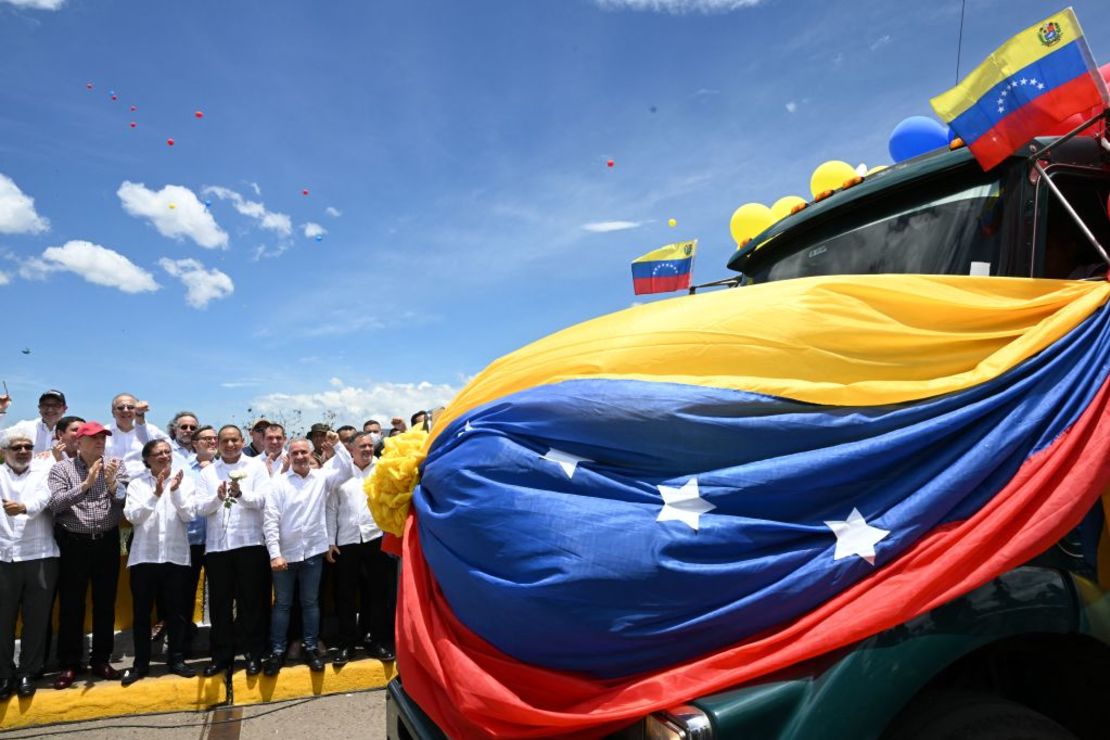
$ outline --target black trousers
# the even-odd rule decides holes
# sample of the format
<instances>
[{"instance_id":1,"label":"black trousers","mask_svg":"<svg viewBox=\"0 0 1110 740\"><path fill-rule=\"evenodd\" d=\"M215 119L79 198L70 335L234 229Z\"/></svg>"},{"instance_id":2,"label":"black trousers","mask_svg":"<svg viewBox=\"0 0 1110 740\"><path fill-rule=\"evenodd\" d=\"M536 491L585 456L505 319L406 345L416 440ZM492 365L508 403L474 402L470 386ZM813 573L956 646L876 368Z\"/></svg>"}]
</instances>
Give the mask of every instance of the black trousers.
<instances>
[{"instance_id":1,"label":"black trousers","mask_svg":"<svg viewBox=\"0 0 1110 740\"><path fill-rule=\"evenodd\" d=\"M350 648L356 646L368 633L373 641L389 645L394 644L394 624L393 593L396 587L396 570L393 560L381 550L382 537L369 542L342 545L335 564L335 587L334 591L340 634L339 645Z\"/></svg>"},{"instance_id":2,"label":"black trousers","mask_svg":"<svg viewBox=\"0 0 1110 740\"><path fill-rule=\"evenodd\" d=\"M205 565L210 589L209 600L211 623L210 639L212 661L231 662L238 651L258 659L267 654L270 607L272 598L270 560L267 549L263 546L251 546L220 552L208 552L205 557Z\"/></svg>"},{"instance_id":3,"label":"black trousers","mask_svg":"<svg viewBox=\"0 0 1110 740\"><path fill-rule=\"evenodd\" d=\"M33 677L43 669L51 611L60 559L51 557L19 562L0 562L0 680L15 678L16 673L13 657L17 613L22 615L22 627L19 676Z\"/></svg>"},{"instance_id":4,"label":"black trousers","mask_svg":"<svg viewBox=\"0 0 1110 740\"><path fill-rule=\"evenodd\" d=\"M151 648L150 634L151 630L151 612L157 598L163 604L165 611L160 615L164 621L168 642L168 655L171 662L182 657L186 620L186 609L184 595L184 584L189 576L189 567L170 563L142 563L130 567L130 581L133 609L133 629L135 652L135 668L149 669Z\"/></svg>"},{"instance_id":5,"label":"black trousers","mask_svg":"<svg viewBox=\"0 0 1110 740\"><path fill-rule=\"evenodd\" d=\"M59 623L57 642L57 656L60 667L77 669L81 666L84 630L86 595L91 586L93 636L90 661L93 665L109 663L114 647L115 606L120 563L120 541L118 528L114 528L94 537L71 533L60 527L55 527L55 537L61 553L58 581Z\"/></svg>"}]
</instances>

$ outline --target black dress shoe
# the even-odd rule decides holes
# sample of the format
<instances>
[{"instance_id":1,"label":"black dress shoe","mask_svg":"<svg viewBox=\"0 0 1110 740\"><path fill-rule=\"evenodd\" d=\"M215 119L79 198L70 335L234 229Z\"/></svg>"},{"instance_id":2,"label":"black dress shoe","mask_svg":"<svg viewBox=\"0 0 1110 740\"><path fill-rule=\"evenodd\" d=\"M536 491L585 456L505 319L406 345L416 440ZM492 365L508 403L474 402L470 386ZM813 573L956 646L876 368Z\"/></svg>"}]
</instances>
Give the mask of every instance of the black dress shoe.
<instances>
[{"instance_id":1,"label":"black dress shoe","mask_svg":"<svg viewBox=\"0 0 1110 740\"><path fill-rule=\"evenodd\" d=\"M325 670L325 662L322 656L314 649L305 651L308 653L306 661L310 669L310 671L319 673Z\"/></svg>"},{"instance_id":2,"label":"black dress shoe","mask_svg":"<svg viewBox=\"0 0 1110 740\"><path fill-rule=\"evenodd\" d=\"M9 678L0 680L0 702L10 697L15 689L15 683L12 679Z\"/></svg>"},{"instance_id":3,"label":"black dress shoe","mask_svg":"<svg viewBox=\"0 0 1110 740\"><path fill-rule=\"evenodd\" d=\"M246 674L249 676L256 676L263 671L262 661L257 658L249 655L246 660Z\"/></svg>"},{"instance_id":4,"label":"black dress shoe","mask_svg":"<svg viewBox=\"0 0 1110 740\"><path fill-rule=\"evenodd\" d=\"M350 649L345 647L338 649L338 650L334 659L333 660L333 665L337 666L342 666L346 664L350 661Z\"/></svg>"},{"instance_id":5,"label":"black dress shoe","mask_svg":"<svg viewBox=\"0 0 1110 740\"><path fill-rule=\"evenodd\" d=\"M36 687L33 679L28 676L21 676L16 683L16 692L20 698L27 698L33 696L36 691Z\"/></svg>"},{"instance_id":6,"label":"black dress shoe","mask_svg":"<svg viewBox=\"0 0 1110 740\"><path fill-rule=\"evenodd\" d=\"M395 661L395 653L394 649L381 643L374 642L367 649L370 656L384 662Z\"/></svg>"},{"instance_id":7,"label":"black dress shoe","mask_svg":"<svg viewBox=\"0 0 1110 740\"><path fill-rule=\"evenodd\" d=\"M226 671L229 673L233 672L233 661L214 661L204 668L202 673L204 677L212 677L222 672Z\"/></svg>"},{"instance_id":8,"label":"black dress shoe","mask_svg":"<svg viewBox=\"0 0 1110 740\"><path fill-rule=\"evenodd\" d=\"M282 666L284 665L285 657L283 653L278 652L272 654L265 659L263 670L264 674L271 677L276 676L280 671Z\"/></svg>"},{"instance_id":9,"label":"black dress shoe","mask_svg":"<svg viewBox=\"0 0 1110 740\"><path fill-rule=\"evenodd\" d=\"M120 679L121 675L120 672L108 663L99 663L91 666L90 671L94 676L97 676L106 680L115 680Z\"/></svg>"},{"instance_id":10,"label":"black dress shoe","mask_svg":"<svg viewBox=\"0 0 1110 740\"><path fill-rule=\"evenodd\" d=\"M128 686L145 677L148 676L149 670L144 668L139 668L134 666L124 671L120 680L122 686Z\"/></svg>"},{"instance_id":11,"label":"black dress shoe","mask_svg":"<svg viewBox=\"0 0 1110 740\"><path fill-rule=\"evenodd\" d=\"M195 677L197 673L195 669L187 665L181 658L171 661L168 666L168 669L170 673L186 678L191 678Z\"/></svg>"}]
</instances>

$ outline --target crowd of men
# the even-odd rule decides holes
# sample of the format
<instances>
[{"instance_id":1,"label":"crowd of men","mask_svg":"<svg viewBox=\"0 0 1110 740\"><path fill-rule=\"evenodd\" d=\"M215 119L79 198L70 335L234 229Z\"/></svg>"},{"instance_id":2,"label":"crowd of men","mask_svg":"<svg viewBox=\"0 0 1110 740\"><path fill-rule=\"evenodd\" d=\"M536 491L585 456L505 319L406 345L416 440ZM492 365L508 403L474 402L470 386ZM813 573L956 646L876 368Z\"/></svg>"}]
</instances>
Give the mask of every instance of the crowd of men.
<instances>
[{"instance_id":1,"label":"crowd of men","mask_svg":"<svg viewBox=\"0 0 1110 740\"><path fill-rule=\"evenodd\" d=\"M92 592L92 641L87 670L94 676L128 685L149 675L152 633L165 635L167 670L189 678L197 671L187 663L196 629L192 616L202 565L208 588L210 662L202 669L205 677L234 670L236 655L243 655L247 675L276 675L298 646L311 670L324 671L325 656L320 649L320 592L325 563L329 563L338 627L334 665L346 664L359 646L379 660L393 660L396 561L382 550L382 532L370 514L363 486L382 450L382 424L368 419L361 429L313 424L306 438L288 439L283 425L259 418L248 428L249 442L238 425L204 426L192 411L175 413L165 432L146 420L149 405L124 392L111 399L109 424L69 415L63 392L49 389L39 397L39 417L6 426L0 433L0 503L0 699L34 694L52 639L50 615L57 600L59 616L55 645L59 670L52 687L65 690L86 670L83 654L86 594ZM133 528L127 556L133 612L134 663L122 673L111 665L120 561L120 526L126 522ZM14 663L17 615L22 621L19 664ZM405 431L405 421L394 417L387 435ZM411 416L411 425L427 424L425 411ZM0 395L0 414L6 414L12 399Z\"/></svg>"}]
</instances>

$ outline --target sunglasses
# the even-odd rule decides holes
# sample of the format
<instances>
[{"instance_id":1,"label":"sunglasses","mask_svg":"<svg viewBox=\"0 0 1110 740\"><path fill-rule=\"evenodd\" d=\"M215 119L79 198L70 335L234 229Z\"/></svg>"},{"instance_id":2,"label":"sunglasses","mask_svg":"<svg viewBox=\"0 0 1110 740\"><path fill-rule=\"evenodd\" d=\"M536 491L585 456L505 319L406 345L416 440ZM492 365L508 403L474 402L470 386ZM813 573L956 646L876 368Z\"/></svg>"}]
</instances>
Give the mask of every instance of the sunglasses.
<instances>
[{"instance_id":1,"label":"sunglasses","mask_svg":"<svg viewBox=\"0 0 1110 740\"><path fill-rule=\"evenodd\" d=\"M195 431L198 427L194 425L186 425L178 424L176 427L177 429L189 431Z\"/></svg>"},{"instance_id":2,"label":"sunglasses","mask_svg":"<svg viewBox=\"0 0 1110 740\"><path fill-rule=\"evenodd\" d=\"M8 447L12 451L18 452L25 451L33 451L33 444L14 444Z\"/></svg>"},{"instance_id":3,"label":"sunglasses","mask_svg":"<svg viewBox=\"0 0 1110 740\"><path fill-rule=\"evenodd\" d=\"M119 411L132 410L136 409L136 405L119 405L114 408Z\"/></svg>"}]
</instances>

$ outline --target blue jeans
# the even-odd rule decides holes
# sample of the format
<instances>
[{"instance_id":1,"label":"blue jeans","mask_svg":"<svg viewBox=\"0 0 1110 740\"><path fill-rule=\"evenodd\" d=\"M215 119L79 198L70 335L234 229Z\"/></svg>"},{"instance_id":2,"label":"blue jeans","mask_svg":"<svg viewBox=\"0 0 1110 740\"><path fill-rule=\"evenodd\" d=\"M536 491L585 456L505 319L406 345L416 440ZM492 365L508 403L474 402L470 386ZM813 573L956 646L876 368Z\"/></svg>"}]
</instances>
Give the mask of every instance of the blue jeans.
<instances>
[{"instance_id":1,"label":"blue jeans","mask_svg":"<svg viewBox=\"0 0 1110 740\"><path fill-rule=\"evenodd\" d=\"M322 574L324 556L322 553L299 562L291 562L287 564L287 570L273 572L273 582L275 594L275 602L271 617L271 627L270 634L272 650L276 653L285 652L294 587L299 585L299 595L302 613L303 629L303 640L306 650L316 651L319 631L320 615L318 600L319 586Z\"/></svg>"}]
</instances>

